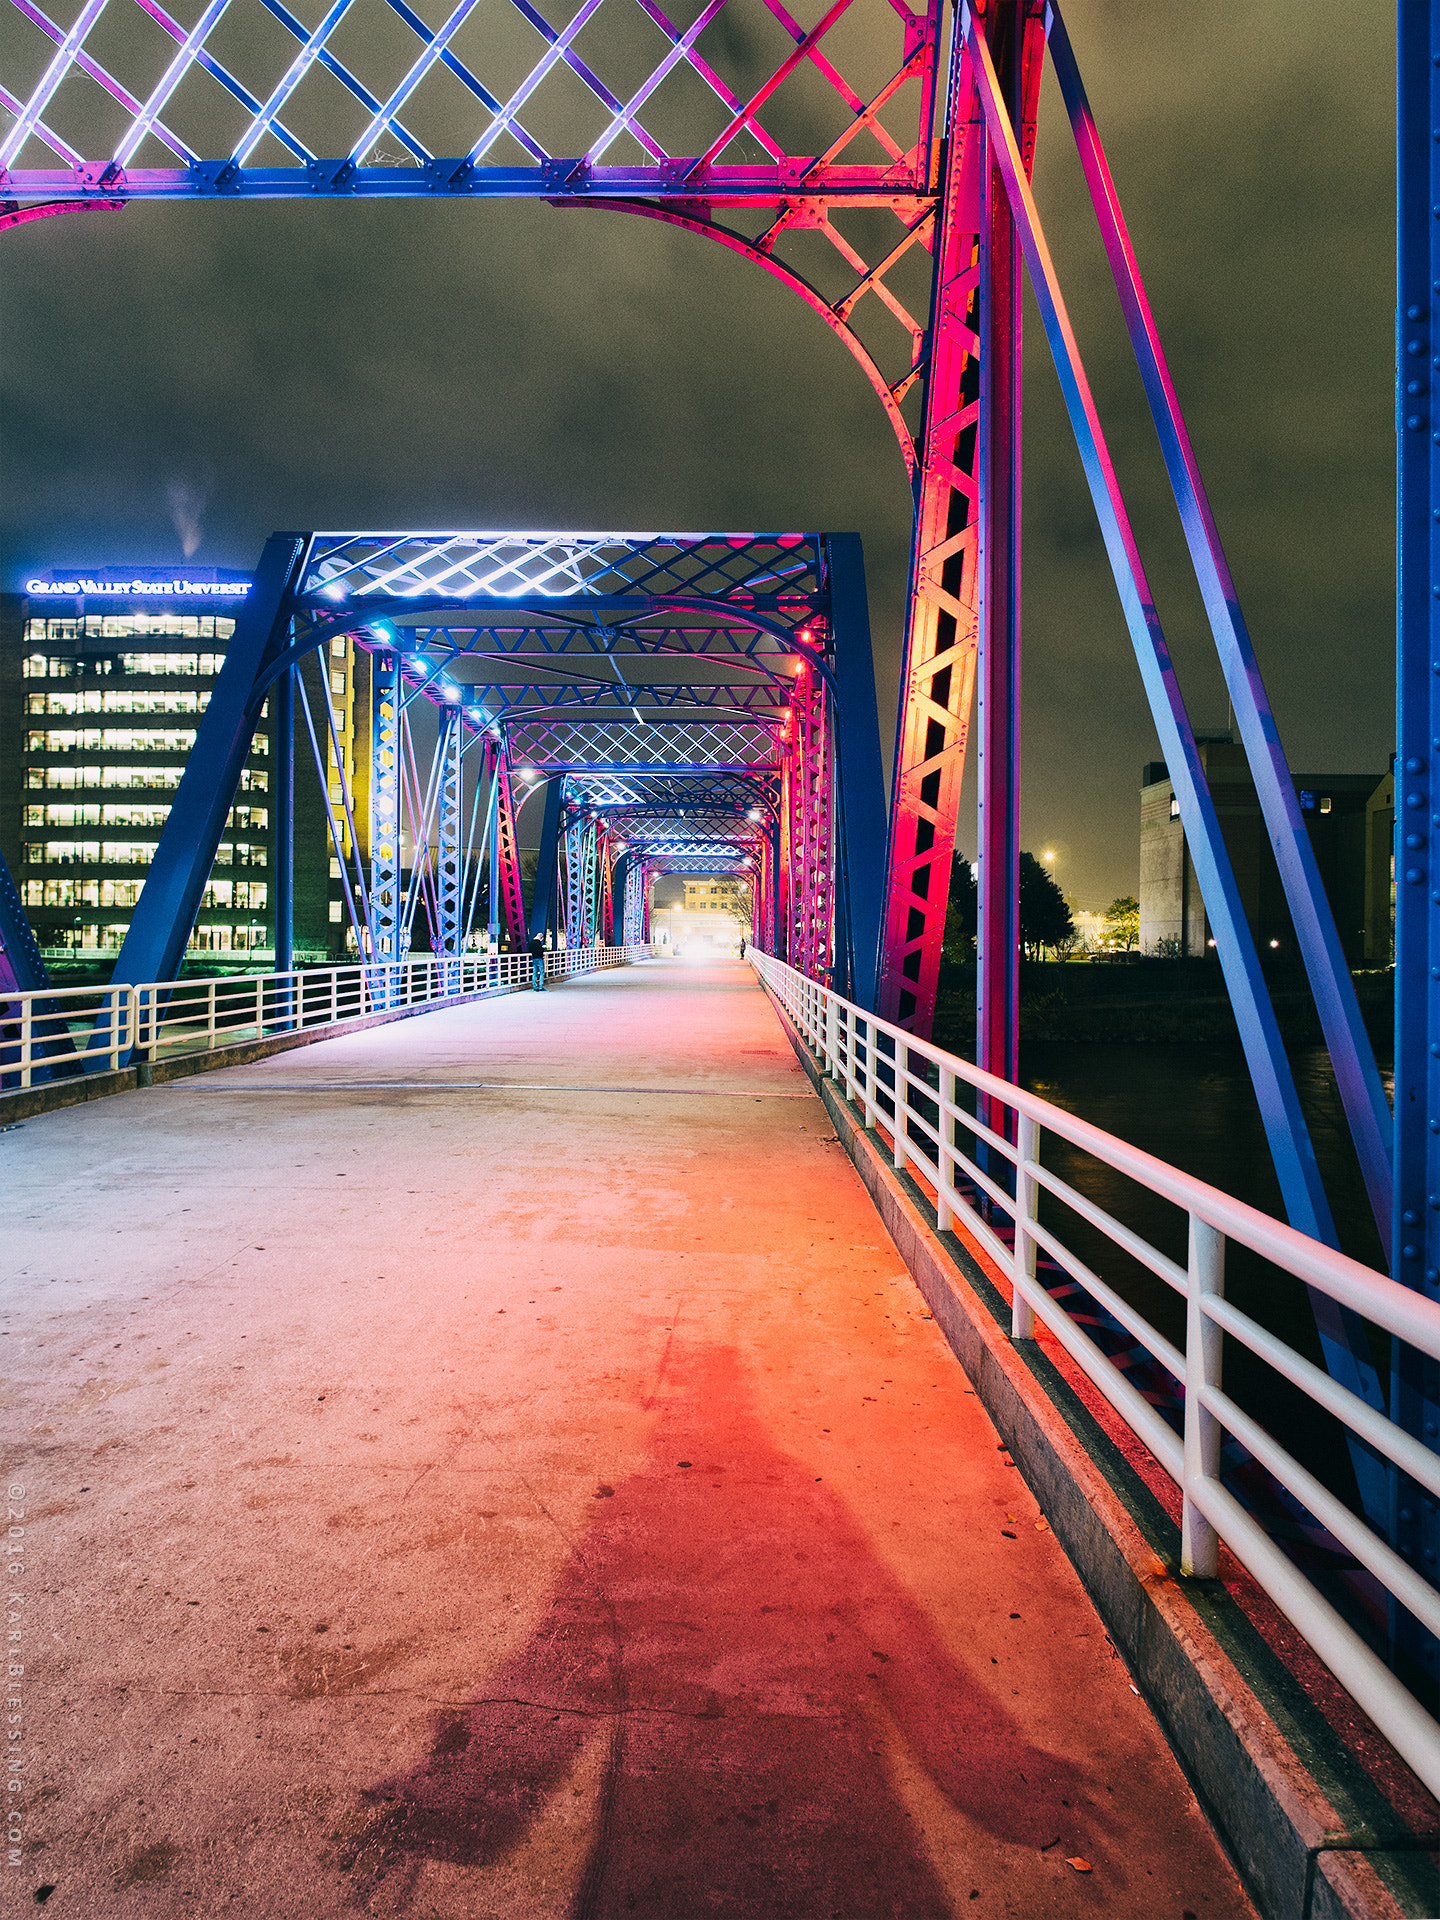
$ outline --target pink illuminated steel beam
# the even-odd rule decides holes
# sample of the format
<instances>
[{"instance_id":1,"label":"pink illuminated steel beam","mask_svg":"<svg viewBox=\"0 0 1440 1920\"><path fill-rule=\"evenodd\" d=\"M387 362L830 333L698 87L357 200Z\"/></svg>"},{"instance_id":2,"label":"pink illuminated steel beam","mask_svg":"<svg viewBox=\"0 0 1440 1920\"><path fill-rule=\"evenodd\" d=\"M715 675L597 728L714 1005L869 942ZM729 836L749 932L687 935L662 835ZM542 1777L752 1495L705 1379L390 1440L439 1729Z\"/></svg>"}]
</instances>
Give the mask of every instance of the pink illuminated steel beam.
<instances>
[{"instance_id":1,"label":"pink illuminated steel beam","mask_svg":"<svg viewBox=\"0 0 1440 1920\"><path fill-rule=\"evenodd\" d=\"M955 830L975 680L980 611L978 436L980 421L980 242L987 197L988 149L968 56L958 36L952 50L946 117L946 172L940 187L939 227L928 333L929 359L916 478L917 497L887 856L886 915L881 948L879 1011L918 1034L930 1032L938 985ZM1044 37L1035 31L1036 7L1025 0L992 0L976 16L1003 47L1007 33L1016 40L1018 136L1026 170L1033 162L1034 124Z\"/></svg>"}]
</instances>

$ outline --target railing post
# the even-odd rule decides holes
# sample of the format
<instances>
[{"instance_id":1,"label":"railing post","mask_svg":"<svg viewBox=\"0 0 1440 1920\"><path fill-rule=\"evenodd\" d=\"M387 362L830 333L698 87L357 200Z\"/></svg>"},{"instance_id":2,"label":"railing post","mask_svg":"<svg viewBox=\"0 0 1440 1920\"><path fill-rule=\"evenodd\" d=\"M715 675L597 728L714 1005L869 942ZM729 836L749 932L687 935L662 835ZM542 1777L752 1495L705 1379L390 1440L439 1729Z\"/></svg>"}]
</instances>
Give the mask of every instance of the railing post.
<instances>
[{"instance_id":1,"label":"railing post","mask_svg":"<svg viewBox=\"0 0 1440 1920\"><path fill-rule=\"evenodd\" d=\"M956 1077L953 1072L941 1067L939 1082L939 1107L936 1130L939 1137L936 1170L936 1232L944 1232L952 1227L953 1211L946 1192L947 1185L953 1187L953 1123L946 1110L956 1104Z\"/></svg>"},{"instance_id":2,"label":"railing post","mask_svg":"<svg viewBox=\"0 0 1440 1920\"><path fill-rule=\"evenodd\" d=\"M908 1106L908 1048L903 1041L897 1039L894 1059L893 1166L902 1172L907 1165L906 1114Z\"/></svg>"},{"instance_id":3,"label":"railing post","mask_svg":"<svg viewBox=\"0 0 1440 1920\"><path fill-rule=\"evenodd\" d=\"M1040 1132L1038 1122L1021 1112L1018 1117L1012 1292L1011 1337L1016 1340L1035 1338L1035 1316L1033 1306L1021 1292L1021 1279L1034 1281L1036 1264L1036 1245L1032 1229L1037 1216L1038 1183L1026 1166L1039 1164Z\"/></svg>"},{"instance_id":4,"label":"railing post","mask_svg":"<svg viewBox=\"0 0 1440 1920\"><path fill-rule=\"evenodd\" d=\"M1192 1212L1189 1217L1186 1362L1184 1422L1184 1476L1182 1519L1181 1573L1190 1578L1215 1578L1218 1573L1218 1535L1192 1500L1192 1487L1201 1480L1219 1480L1222 1425L1202 1404L1203 1387L1221 1388L1223 1331L1203 1310L1204 1297L1224 1295L1225 1236Z\"/></svg>"},{"instance_id":5,"label":"railing post","mask_svg":"<svg viewBox=\"0 0 1440 1920\"><path fill-rule=\"evenodd\" d=\"M213 979L208 983L206 1000L207 1016L207 1037L212 1051L215 1045L217 1029L217 981Z\"/></svg>"},{"instance_id":6,"label":"railing post","mask_svg":"<svg viewBox=\"0 0 1440 1920\"><path fill-rule=\"evenodd\" d=\"M255 1012L256 1036L259 1040L264 1037L264 975L257 975L255 979Z\"/></svg>"}]
</instances>

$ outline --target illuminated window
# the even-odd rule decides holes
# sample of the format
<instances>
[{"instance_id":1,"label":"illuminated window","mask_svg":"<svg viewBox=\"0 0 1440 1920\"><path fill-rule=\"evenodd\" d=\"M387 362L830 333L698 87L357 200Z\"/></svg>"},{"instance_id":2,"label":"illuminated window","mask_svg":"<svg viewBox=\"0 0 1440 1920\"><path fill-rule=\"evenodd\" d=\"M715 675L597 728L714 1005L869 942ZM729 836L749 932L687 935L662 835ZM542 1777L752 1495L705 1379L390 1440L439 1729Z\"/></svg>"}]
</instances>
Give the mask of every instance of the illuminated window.
<instances>
[{"instance_id":1,"label":"illuminated window","mask_svg":"<svg viewBox=\"0 0 1440 1920\"><path fill-rule=\"evenodd\" d=\"M344 659L346 652L347 641L343 637L331 640L331 654L333 658Z\"/></svg>"},{"instance_id":2,"label":"illuminated window","mask_svg":"<svg viewBox=\"0 0 1440 1920\"><path fill-rule=\"evenodd\" d=\"M329 902L329 919L331 923L339 923L342 919L342 903L336 899Z\"/></svg>"}]
</instances>

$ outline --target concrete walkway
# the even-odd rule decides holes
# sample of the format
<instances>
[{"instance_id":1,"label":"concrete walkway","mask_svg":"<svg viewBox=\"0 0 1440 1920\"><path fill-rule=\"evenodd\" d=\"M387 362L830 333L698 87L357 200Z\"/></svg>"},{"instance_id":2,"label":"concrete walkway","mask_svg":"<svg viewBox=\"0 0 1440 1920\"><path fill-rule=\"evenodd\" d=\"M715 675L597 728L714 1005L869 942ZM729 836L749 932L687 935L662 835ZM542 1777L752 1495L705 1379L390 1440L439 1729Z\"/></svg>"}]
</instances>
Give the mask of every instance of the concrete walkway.
<instances>
[{"instance_id":1,"label":"concrete walkway","mask_svg":"<svg viewBox=\"0 0 1440 1920\"><path fill-rule=\"evenodd\" d=\"M34 1118L4 1135L7 1475L24 1515L23 1635L29 1764L22 1906L45 1884L51 1916L425 1916L427 1920L1000 1915L1219 1920L1252 1912L1145 1706L899 1261L748 967L655 962L551 990L437 1013L241 1067Z\"/></svg>"}]
</instances>

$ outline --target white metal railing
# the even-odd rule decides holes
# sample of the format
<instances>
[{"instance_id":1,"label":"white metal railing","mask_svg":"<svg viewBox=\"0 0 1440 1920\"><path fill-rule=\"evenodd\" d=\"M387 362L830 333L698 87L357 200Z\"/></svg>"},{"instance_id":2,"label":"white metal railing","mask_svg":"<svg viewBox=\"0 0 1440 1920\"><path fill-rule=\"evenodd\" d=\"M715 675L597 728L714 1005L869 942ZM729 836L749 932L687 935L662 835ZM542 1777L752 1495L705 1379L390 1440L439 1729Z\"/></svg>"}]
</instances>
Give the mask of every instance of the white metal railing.
<instances>
[{"instance_id":1,"label":"white metal railing","mask_svg":"<svg viewBox=\"0 0 1440 1920\"><path fill-rule=\"evenodd\" d=\"M455 958L418 956L394 963L358 962L342 966L163 983L46 989L35 992L0 992L0 1090L32 1087L38 1070L55 1077L237 1045L306 1028L335 1025L379 1012L435 1003L480 992L524 989L532 985L533 961L527 953L492 953ZM545 977L550 980L627 964L645 954L644 947L596 947L554 950L545 956Z\"/></svg>"},{"instance_id":2,"label":"white metal railing","mask_svg":"<svg viewBox=\"0 0 1440 1920\"><path fill-rule=\"evenodd\" d=\"M1225 1247L1231 1239L1435 1360L1440 1358L1440 1305L1095 1127L868 1013L792 968L751 948L750 963L869 1129L888 1132L897 1169L913 1168L935 1190L938 1229L960 1222L1011 1282L1011 1337L1033 1339L1038 1317L1177 1484L1182 1492L1182 1573L1214 1578L1222 1540L1433 1792L1440 1795L1440 1727L1223 1484L1219 1475L1223 1432L1229 1431L1429 1633L1440 1636L1440 1593L1225 1393L1222 1374L1223 1336L1228 1333L1427 1492L1440 1499L1440 1458L1224 1297ZM1185 1211L1189 1224L1187 1264L1182 1267L1041 1164L1041 1138L1045 1130ZM1047 1192L1186 1299L1186 1342L1181 1352L1039 1220L1040 1192ZM1185 1397L1182 1439L1034 1275L1039 1247L1177 1379ZM971 1202L978 1192L1013 1224L1012 1246ZM956 1098L961 1083L983 1096L972 1113ZM1015 1192L980 1164L1008 1163Z\"/></svg>"}]
</instances>

